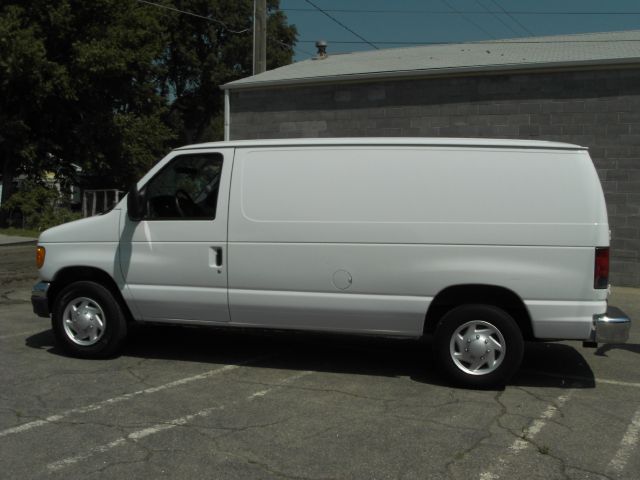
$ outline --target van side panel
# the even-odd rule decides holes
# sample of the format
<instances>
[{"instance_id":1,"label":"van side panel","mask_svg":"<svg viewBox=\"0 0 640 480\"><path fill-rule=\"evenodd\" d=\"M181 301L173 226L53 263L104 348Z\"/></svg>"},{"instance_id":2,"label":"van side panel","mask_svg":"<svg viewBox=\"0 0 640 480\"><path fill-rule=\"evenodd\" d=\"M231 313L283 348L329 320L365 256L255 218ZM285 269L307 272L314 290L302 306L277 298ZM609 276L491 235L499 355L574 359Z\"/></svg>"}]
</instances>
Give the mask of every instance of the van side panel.
<instances>
[{"instance_id":1,"label":"van side panel","mask_svg":"<svg viewBox=\"0 0 640 480\"><path fill-rule=\"evenodd\" d=\"M283 328L351 331L420 336L429 302L447 286L473 283L507 287L522 298L532 314L534 334L540 338L588 338L592 317L566 301L589 302L594 314L604 310L606 293L593 290L594 245L608 245L608 228L601 188L591 161L585 151L508 149L388 147L237 148L232 182L229 218L229 299L232 323ZM572 327L576 321L582 322L577 335Z\"/></svg>"},{"instance_id":2,"label":"van side panel","mask_svg":"<svg viewBox=\"0 0 640 480\"><path fill-rule=\"evenodd\" d=\"M421 335L426 311L433 297L448 286L464 284L479 284L505 286L525 300L535 299L529 312L541 314L535 317L544 321L544 315L555 315L553 322L532 326L538 338L588 338L590 323L586 323L584 336L562 336L557 328L566 316L568 324L576 322L577 310L565 307L564 301L571 299L588 302L593 300L592 278L581 273L593 268L593 253L591 248L545 247L501 247L489 246L373 244L263 243L229 242L229 297L232 323L257 324L281 328L325 329L416 336ZM339 283L344 271L349 273L352 282L344 291ZM601 312L606 305L603 299L591 315ZM353 312L363 312L356 321ZM567 296L569 288L576 297Z\"/></svg>"},{"instance_id":3,"label":"van side panel","mask_svg":"<svg viewBox=\"0 0 640 480\"><path fill-rule=\"evenodd\" d=\"M587 153L583 151L508 149L389 147L298 147L300 148L238 149L234 180L230 230L230 241L369 243L404 243L427 244L589 246L608 244L608 226L599 181Z\"/></svg>"}]
</instances>

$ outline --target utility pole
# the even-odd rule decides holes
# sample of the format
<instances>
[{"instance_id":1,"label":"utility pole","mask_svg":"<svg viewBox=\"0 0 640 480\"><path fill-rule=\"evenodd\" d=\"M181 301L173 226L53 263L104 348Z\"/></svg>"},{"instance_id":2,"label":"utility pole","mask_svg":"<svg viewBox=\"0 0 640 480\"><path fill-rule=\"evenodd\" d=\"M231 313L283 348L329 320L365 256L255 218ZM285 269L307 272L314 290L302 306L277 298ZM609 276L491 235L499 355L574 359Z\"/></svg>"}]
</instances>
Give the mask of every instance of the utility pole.
<instances>
[{"instance_id":1,"label":"utility pole","mask_svg":"<svg viewBox=\"0 0 640 480\"><path fill-rule=\"evenodd\" d=\"M267 19L266 14L266 0L254 0L254 11L253 34L253 75L256 75L265 71L266 71L266 23Z\"/></svg>"}]
</instances>

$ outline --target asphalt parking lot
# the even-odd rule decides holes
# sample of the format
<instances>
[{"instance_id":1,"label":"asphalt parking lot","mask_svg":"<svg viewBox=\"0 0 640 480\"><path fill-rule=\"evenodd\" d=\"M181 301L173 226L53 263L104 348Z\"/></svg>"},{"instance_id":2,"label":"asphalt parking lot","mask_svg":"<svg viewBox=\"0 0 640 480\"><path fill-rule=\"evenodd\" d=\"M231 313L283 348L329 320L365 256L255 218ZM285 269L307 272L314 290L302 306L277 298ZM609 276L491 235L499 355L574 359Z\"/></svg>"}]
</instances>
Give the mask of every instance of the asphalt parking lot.
<instances>
[{"instance_id":1,"label":"asphalt parking lot","mask_svg":"<svg viewBox=\"0 0 640 480\"><path fill-rule=\"evenodd\" d=\"M243 478L337 479L342 478L440 478L493 480L522 478L567 479L636 479L640 477L640 328L633 326L629 343L586 350L578 341L528 344L522 370L505 389L490 391L462 390L448 386L431 365L429 343L288 333L282 335L173 327L137 328L121 356L103 362L64 357L54 345L47 321L32 314L28 300L34 276L32 246L0 246L0 470L3 478ZM611 300L635 319L640 319L640 289L615 288Z\"/></svg>"}]
</instances>

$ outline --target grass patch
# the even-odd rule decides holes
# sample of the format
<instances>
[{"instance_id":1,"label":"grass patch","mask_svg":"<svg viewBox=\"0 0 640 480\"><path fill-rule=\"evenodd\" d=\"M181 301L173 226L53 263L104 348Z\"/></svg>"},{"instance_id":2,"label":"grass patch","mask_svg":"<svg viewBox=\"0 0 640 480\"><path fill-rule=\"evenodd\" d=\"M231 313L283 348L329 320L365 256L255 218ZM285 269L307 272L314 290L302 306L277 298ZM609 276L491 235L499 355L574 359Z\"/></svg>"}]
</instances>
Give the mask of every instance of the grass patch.
<instances>
[{"instance_id":1,"label":"grass patch","mask_svg":"<svg viewBox=\"0 0 640 480\"><path fill-rule=\"evenodd\" d=\"M39 230L31 229L24 229L9 227L11 228L0 228L0 234L5 235L12 236L16 236L29 237L38 238L40 234Z\"/></svg>"}]
</instances>

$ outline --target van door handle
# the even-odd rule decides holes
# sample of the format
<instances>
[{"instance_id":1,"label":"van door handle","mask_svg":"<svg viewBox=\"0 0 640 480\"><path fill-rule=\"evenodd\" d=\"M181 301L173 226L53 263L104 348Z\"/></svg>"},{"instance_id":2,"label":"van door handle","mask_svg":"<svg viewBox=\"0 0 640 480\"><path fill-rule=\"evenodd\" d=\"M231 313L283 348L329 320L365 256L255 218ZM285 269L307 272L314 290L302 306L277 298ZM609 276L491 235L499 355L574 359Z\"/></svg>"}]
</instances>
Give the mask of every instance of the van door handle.
<instances>
[{"instance_id":1,"label":"van door handle","mask_svg":"<svg viewBox=\"0 0 640 480\"><path fill-rule=\"evenodd\" d=\"M210 252L209 261L210 267L215 268L221 268L223 263L223 254L222 247L210 247Z\"/></svg>"}]
</instances>

